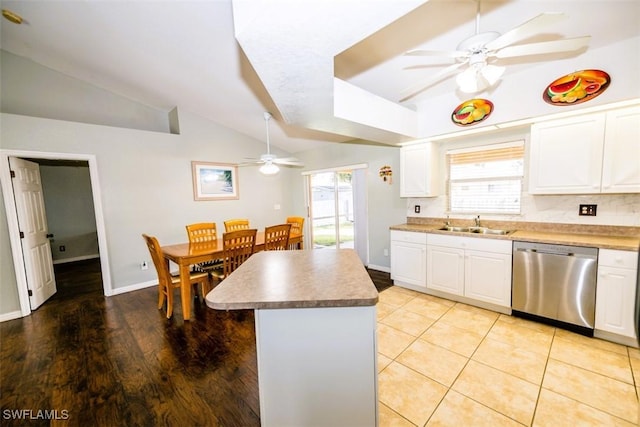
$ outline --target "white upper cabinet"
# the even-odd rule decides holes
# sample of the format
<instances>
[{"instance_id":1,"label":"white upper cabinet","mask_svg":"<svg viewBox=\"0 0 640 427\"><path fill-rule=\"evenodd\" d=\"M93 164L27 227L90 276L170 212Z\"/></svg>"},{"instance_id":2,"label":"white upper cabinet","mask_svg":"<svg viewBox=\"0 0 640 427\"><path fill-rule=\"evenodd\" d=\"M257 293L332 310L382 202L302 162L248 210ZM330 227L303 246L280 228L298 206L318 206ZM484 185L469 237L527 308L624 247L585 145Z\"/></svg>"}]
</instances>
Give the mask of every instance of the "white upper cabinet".
<instances>
[{"instance_id":1,"label":"white upper cabinet","mask_svg":"<svg viewBox=\"0 0 640 427\"><path fill-rule=\"evenodd\" d=\"M603 113L595 113L569 118L532 124L529 164L529 193L534 194L579 194L640 192L640 105Z\"/></svg>"},{"instance_id":2,"label":"white upper cabinet","mask_svg":"<svg viewBox=\"0 0 640 427\"><path fill-rule=\"evenodd\" d=\"M605 152L603 160L602 179L602 193L619 193L640 192L640 106L611 111L606 114L605 143Z\"/></svg>"},{"instance_id":3,"label":"white upper cabinet","mask_svg":"<svg viewBox=\"0 0 640 427\"><path fill-rule=\"evenodd\" d=\"M400 151L400 197L434 197L438 195L438 146L434 143L422 143L414 145L402 147Z\"/></svg>"},{"instance_id":4,"label":"white upper cabinet","mask_svg":"<svg viewBox=\"0 0 640 427\"><path fill-rule=\"evenodd\" d=\"M531 130L531 145L529 163L529 193L537 194L598 193L600 189L605 116L597 113L576 117L533 124Z\"/></svg>"}]
</instances>

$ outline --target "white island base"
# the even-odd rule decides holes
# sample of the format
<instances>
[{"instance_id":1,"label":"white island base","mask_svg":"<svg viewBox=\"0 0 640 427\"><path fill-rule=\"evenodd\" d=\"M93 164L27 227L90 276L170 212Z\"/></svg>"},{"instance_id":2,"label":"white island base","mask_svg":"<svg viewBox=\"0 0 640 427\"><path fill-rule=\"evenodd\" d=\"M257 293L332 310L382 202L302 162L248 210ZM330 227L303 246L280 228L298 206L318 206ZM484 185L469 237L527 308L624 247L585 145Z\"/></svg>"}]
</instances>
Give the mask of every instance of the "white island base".
<instances>
[{"instance_id":1,"label":"white island base","mask_svg":"<svg viewBox=\"0 0 640 427\"><path fill-rule=\"evenodd\" d=\"M253 309L255 314L256 341L261 425L265 427L375 427L378 423L376 313L378 293L355 251L348 249L324 250L265 251L254 254L207 295L206 300L208 307L220 310Z\"/></svg>"},{"instance_id":2,"label":"white island base","mask_svg":"<svg viewBox=\"0 0 640 427\"><path fill-rule=\"evenodd\" d=\"M376 306L357 307L334 307L255 310L261 425L265 427L274 426L377 426Z\"/></svg>"}]
</instances>

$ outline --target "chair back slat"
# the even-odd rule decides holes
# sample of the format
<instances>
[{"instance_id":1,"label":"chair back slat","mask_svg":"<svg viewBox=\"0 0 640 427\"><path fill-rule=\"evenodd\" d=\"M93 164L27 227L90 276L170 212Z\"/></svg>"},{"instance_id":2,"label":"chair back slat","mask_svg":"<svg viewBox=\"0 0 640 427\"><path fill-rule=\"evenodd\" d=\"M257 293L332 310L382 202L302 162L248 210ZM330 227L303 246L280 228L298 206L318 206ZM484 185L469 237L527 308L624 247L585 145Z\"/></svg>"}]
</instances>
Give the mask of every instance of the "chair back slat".
<instances>
[{"instance_id":1,"label":"chair back slat","mask_svg":"<svg viewBox=\"0 0 640 427\"><path fill-rule=\"evenodd\" d=\"M293 216L291 217L287 217L286 222L291 224L291 234L302 234L303 232L304 217Z\"/></svg>"},{"instance_id":2,"label":"chair back slat","mask_svg":"<svg viewBox=\"0 0 640 427\"><path fill-rule=\"evenodd\" d=\"M230 220L224 221L225 228L225 232L227 232L239 230L246 230L250 228L249 221L248 219L234 219Z\"/></svg>"},{"instance_id":3,"label":"chair back slat","mask_svg":"<svg viewBox=\"0 0 640 427\"><path fill-rule=\"evenodd\" d=\"M264 250L287 250L289 246L289 241L292 224L288 223L289 224L282 224L271 226L265 228L265 237Z\"/></svg>"},{"instance_id":4,"label":"chair back slat","mask_svg":"<svg viewBox=\"0 0 640 427\"><path fill-rule=\"evenodd\" d=\"M224 267L223 267L225 278L234 271L254 253L257 231L256 229L247 229L228 232L223 234Z\"/></svg>"},{"instance_id":5,"label":"chair back slat","mask_svg":"<svg viewBox=\"0 0 640 427\"><path fill-rule=\"evenodd\" d=\"M195 223L186 226L188 237L190 243L196 243L209 242L217 240L217 229L215 223Z\"/></svg>"}]
</instances>

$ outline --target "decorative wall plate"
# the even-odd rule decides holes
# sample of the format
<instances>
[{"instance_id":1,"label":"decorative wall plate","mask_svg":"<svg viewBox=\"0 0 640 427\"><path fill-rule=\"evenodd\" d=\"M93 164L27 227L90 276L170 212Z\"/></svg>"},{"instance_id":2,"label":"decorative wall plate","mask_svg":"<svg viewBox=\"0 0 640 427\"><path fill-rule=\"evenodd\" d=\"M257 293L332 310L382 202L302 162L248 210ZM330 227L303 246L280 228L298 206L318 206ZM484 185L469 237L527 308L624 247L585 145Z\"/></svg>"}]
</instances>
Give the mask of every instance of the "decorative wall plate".
<instances>
[{"instance_id":1,"label":"decorative wall plate","mask_svg":"<svg viewBox=\"0 0 640 427\"><path fill-rule=\"evenodd\" d=\"M480 122L489 117L493 110L493 104L491 101L484 99L472 99L464 102L455 108L451 116L453 123L459 126L469 126Z\"/></svg>"},{"instance_id":2,"label":"decorative wall plate","mask_svg":"<svg viewBox=\"0 0 640 427\"><path fill-rule=\"evenodd\" d=\"M579 104L590 100L601 94L609 85L610 81L610 77L606 72L599 70L581 70L561 77L549 84L542 95L544 100L549 104L562 106Z\"/></svg>"}]
</instances>

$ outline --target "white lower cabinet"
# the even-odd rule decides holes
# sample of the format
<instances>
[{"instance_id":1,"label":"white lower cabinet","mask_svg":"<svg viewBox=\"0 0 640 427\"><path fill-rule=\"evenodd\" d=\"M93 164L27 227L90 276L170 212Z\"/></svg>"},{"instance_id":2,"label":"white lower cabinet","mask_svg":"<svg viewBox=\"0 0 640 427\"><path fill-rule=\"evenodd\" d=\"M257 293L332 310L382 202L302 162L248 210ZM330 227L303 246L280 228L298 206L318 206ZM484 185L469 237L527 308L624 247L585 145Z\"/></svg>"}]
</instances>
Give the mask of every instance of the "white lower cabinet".
<instances>
[{"instance_id":1,"label":"white lower cabinet","mask_svg":"<svg viewBox=\"0 0 640 427\"><path fill-rule=\"evenodd\" d=\"M426 233L391 230L390 245L390 251L391 277L395 285L421 291L426 290L426 257L427 237Z\"/></svg>"},{"instance_id":2,"label":"white lower cabinet","mask_svg":"<svg viewBox=\"0 0 640 427\"><path fill-rule=\"evenodd\" d=\"M450 247L431 245L427 245L427 264L429 268L427 271L427 288L449 293L455 295L464 295L464 273L465 269L464 260L464 249L454 247Z\"/></svg>"},{"instance_id":3,"label":"white lower cabinet","mask_svg":"<svg viewBox=\"0 0 640 427\"><path fill-rule=\"evenodd\" d=\"M595 335L625 344L637 346L635 327L634 312L636 300L636 289L638 258L638 252L600 249L599 253L596 295L596 304Z\"/></svg>"},{"instance_id":4,"label":"white lower cabinet","mask_svg":"<svg viewBox=\"0 0 640 427\"><path fill-rule=\"evenodd\" d=\"M510 309L511 305L511 289L512 245L511 241L478 237L435 235L429 235L427 250L427 289L452 295L464 297L470 302L479 301Z\"/></svg>"},{"instance_id":5,"label":"white lower cabinet","mask_svg":"<svg viewBox=\"0 0 640 427\"><path fill-rule=\"evenodd\" d=\"M507 307L511 307L511 271L512 265L511 242L508 242L508 254L476 251L467 251L465 262L465 296L475 299Z\"/></svg>"}]
</instances>

